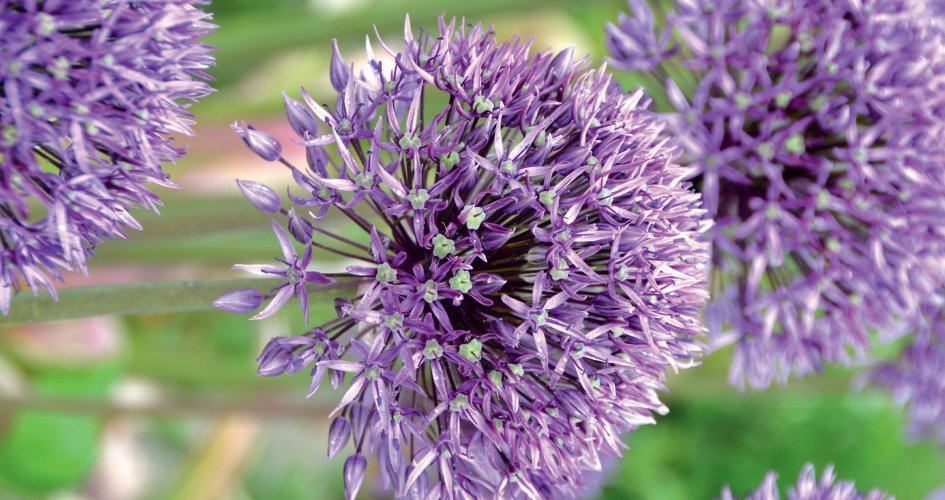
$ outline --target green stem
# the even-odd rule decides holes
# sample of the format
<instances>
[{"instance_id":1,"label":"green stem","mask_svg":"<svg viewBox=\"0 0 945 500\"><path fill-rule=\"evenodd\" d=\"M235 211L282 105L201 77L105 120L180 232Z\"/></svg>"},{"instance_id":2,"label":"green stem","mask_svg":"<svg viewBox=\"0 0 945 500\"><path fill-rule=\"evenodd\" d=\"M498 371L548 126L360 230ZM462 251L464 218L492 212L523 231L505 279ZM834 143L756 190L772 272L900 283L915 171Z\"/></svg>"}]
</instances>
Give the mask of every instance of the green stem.
<instances>
[{"instance_id":1,"label":"green stem","mask_svg":"<svg viewBox=\"0 0 945 500\"><path fill-rule=\"evenodd\" d=\"M245 288L255 288L266 296L272 288L284 283L283 279L238 278L126 283L114 285L69 288L58 290L59 302L54 301L48 293L42 293L36 298L27 291L12 298L9 316L0 316L0 327L29 323L66 320L107 315L129 315L211 310L213 301L225 292ZM355 293L356 288L309 292L309 304L328 303L337 297ZM339 278L342 283L359 278Z\"/></svg>"}]
</instances>

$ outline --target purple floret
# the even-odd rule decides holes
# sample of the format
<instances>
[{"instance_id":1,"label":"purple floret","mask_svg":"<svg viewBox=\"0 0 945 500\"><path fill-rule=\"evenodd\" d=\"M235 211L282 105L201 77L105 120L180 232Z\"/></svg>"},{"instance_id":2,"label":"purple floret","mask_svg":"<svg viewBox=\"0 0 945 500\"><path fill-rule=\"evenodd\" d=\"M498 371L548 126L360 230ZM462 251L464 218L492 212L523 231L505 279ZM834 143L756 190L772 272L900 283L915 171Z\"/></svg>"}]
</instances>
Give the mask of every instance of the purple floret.
<instances>
[{"instance_id":1,"label":"purple floret","mask_svg":"<svg viewBox=\"0 0 945 500\"><path fill-rule=\"evenodd\" d=\"M821 370L824 362L847 361L851 353L871 348L869 330L895 328L894 321L917 314L921 301L940 287L945 274L945 223L943 122L942 77L945 73L940 27L925 13L926 1L882 0L868 2L696 0L681 1L664 15L682 43L669 47L653 30L653 13L643 0L629 1L635 17L608 28L609 46L619 66L629 69L648 69L654 88L664 89L676 112L661 115L684 152L681 162L691 167L689 178L703 194L708 215L713 219L711 289L714 300L707 313L711 350L736 342L730 381L738 386L766 387L774 380L784 382L792 371L799 375Z\"/></svg>"},{"instance_id":2,"label":"purple floret","mask_svg":"<svg viewBox=\"0 0 945 500\"><path fill-rule=\"evenodd\" d=\"M796 485L787 489L787 500L885 500L888 494L875 488L864 494L856 489L853 481L837 480L831 463L826 466L819 481L816 476L813 465L809 463L803 467ZM777 484L778 474L769 471L759 488L747 494L743 500L780 500ZM727 485L722 490L721 497L715 500L731 500L736 499ZM894 500L894 497L888 497L889 500Z\"/></svg>"},{"instance_id":3,"label":"purple floret","mask_svg":"<svg viewBox=\"0 0 945 500\"><path fill-rule=\"evenodd\" d=\"M48 0L44 2L0 0L0 174L0 311L8 314L11 294L25 281L35 295L41 285L55 297L53 280L63 281L60 268L87 273L86 261L103 238L127 237L123 228L142 229L128 209L141 207L157 211L160 199L145 187L150 183L178 189L163 171L160 162L177 160L185 150L173 146L167 135L172 133L192 136L190 115L176 99L195 100L213 91L207 83L193 78L212 79L202 71L213 64L209 46L198 41L216 27L206 22L211 16L193 6L208 3L189 0L142 1Z\"/></svg>"},{"instance_id":4,"label":"purple floret","mask_svg":"<svg viewBox=\"0 0 945 500\"><path fill-rule=\"evenodd\" d=\"M697 365L701 345L692 339L705 331L697 316L707 296L704 280L707 251L700 198L682 178L688 170L674 164L660 127L646 111L642 92L624 95L603 70L585 71L588 61L574 58L574 49L529 55L530 40L495 43L491 29L439 20L439 35L423 30L416 39L407 21L404 52L397 54L383 46L396 60L395 68L384 68L368 43L369 67L356 71L334 51L330 79L340 94L335 107L325 109L302 90L307 109L286 95L287 116L307 149L308 169L291 167L297 186L309 194L288 198L316 220L338 210L369 234L370 245L362 245L315 226L310 243L293 208L286 223L302 245L329 248L329 238L345 243L343 254L366 262L348 267L351 278L330 287L359 286L357 300L337 299L338 318L300 337L274 339L260 359L260 374L273 375L312 364L313 392L327 372L334 388L350 373L350 384L333 415L329 454L335 454L350 438L357 446L345 466L346 492L352 497L364 480L364 455L377 452L382 479L401 498L570 498L592 491L607 456L620 454L622 433L654 421L651 413L668 411L657 397L667 370ZM318 135L308 112L329 125L329 133Z\"/></svg>"}]
</instances>

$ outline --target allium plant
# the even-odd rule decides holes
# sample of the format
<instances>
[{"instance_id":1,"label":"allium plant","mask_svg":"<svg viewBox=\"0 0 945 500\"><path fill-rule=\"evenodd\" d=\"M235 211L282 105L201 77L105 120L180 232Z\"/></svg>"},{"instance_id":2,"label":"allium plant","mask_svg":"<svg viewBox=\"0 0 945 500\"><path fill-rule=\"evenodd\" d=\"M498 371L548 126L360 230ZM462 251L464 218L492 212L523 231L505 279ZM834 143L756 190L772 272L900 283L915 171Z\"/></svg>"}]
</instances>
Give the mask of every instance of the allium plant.
<instances>
[{"instance_id":1,"label":"allium plant","mask_svg":"<svg viewBox=\"0 0 945 500\"><path fill-rule=\"evenodd\" d=\"M86 261L103 238L126 237L124 227L142 229L128 211L139 206L156 211L160 201L147 184L174 187L159 162L177 160L185 151L174 146L166 134L191 135L192 115L175 99L196 99L212 91L208 84L193 78L212 79L201 70L213 64L209 46L198 41L216 27L204 21L212 16L193 6L208 3L190 0L125 1L79 0L14 1L0 0L0 172L0 311L8 314L11 294L24 281L36 295L42 285L56 298L53 280L63 281L60 268L87 273Z\"/></svg>"},{"instance_id":2,"label":"allium plant","mask_svg":"<svg viewBox=\"0 0 945 500\"><path fill-rule=\"evenodd\" d=\"M832 464L826 466L820 479L817 480L813 465L808 463L803 468L799 476L796 486L788 489L787 494L788 500L882 500L888 497L886 493L874 488L865 494L856 490L854 483L850 481L837 481L834 473ZM777 487L777 473L769 472L758 489L746 495L745 500L779 500L780 496ZM735 498L727 485L722 491L721 500L731 500Z\"/></svg>"},{"instance_id":3,"label":"allium plant","mask_svg":"<svg viewBox=\"0 0 945 500\"><path fill-rule=\"evenodd\" d=\"M233 126L263 159L285 163L306 196L288 195L294 207L287 211L273 189L240 180L244 193L261 211L285 214L288 233L305 248L301 260L279 223L273 224L286 258L282 266L239 267L288 279L266 308L250 319L264 319L295 295L305 309L310 291L358 286L355 300L337 299L339 317L300 336L273 338L258 360L260 375L295 373L311 365L313 394L327 373L332 389L350 383L332 417L328 456L336 455L351 439L355 450L345 463L346 496L353 499L365 478L367 453L377 453L384 482L403 498L566 498L581 494L607 455L620 455L621 433L653 421L651 413L667 411L657 396L667 369L696 365L700 346L692 337L704 333L696 314L706 298L704 277L707 252L699 198L681 178L687 171L674 163L660 126L643 110L642 92L624 95L603 70L582 72L589 63L573 59L573 49L528 55L531 40L496 43L489 28L439 20L439 37L424 29L416 39L407 20L403 52L397 54L380 42L397 64L385 69L367 42L368 67L357 72L334 50L330 77L339 97L335 107L326 111L303 90L304 104L285 95L287 117L307 150L308 168L297 168L282 157L278 141L248 125ZM349 275L325 275L306 270L312 246L330 250L364 262L347 268ZM366 233L364 246L312 224L334 208ZM261 305L262 296L241 289L220 297L218 308L246 313ZM331 132L319 136L316 118L328 124ZM340 283L308 288L336 277ZM296 212L296 207L309 208L308 217Z\"/></svg>"},{"instance_id":4,"label":"allium plant","mask_svg":"<svg viewBox=\"0 0 945 500\"><path fill-rule=\"evenodd\" d=\"M618 26L607 26L607 42L616 66L651 78L653 89L664 91L677 112L661 115L686 155L679 161L691 167L689 178L703 194L708 216L713 218L711 287L714 303L706 311L712 349L737 341L729 381L740 386L767 387L773 379L784 382L792 370L799 375L820 370L824 362L847 361L850 351L860 352L870 347L870 329L898 328L894 322L918 314L920 301L940 288L944 270L945 201L942 195L943 146L940 86L945 69L938 30L924 13L924 0L872 0L867 2L714 0L687 0L676 3L678 9L660 13L668 27L657 37L655 14L643 0L629 0L633 18L622 16Z\"/></svg>"}]
</instances>

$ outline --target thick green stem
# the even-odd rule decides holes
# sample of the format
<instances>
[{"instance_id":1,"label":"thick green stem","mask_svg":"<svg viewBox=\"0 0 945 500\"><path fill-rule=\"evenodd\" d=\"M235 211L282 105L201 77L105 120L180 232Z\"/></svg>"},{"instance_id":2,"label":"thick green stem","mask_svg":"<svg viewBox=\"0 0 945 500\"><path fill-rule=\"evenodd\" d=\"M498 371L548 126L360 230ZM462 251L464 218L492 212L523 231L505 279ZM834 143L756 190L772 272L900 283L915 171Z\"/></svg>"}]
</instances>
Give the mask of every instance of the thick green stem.
<instances>
[{"instance_id":1,"label":"thick green stem","mask_svg":"<svg viewBox=\"0 0 945 500\"><path fill-rule=\"evenodd\" d=\"M272 288L284 283L283 279L238 278L128 283L102 286L69 288L58 290L59 302L54 301L46 292L35 298L27 291L12 298L9 316L0 316L0 327L19 324L66 320L105 315L129 315L211 310L213 300L228 291L245 288L255 288L265 296ZM328 303L337 297L355 295L356 287L318 291L316 287L310 287L309 304ZM341 284L358 278L339 278Z\"/></svg>"}]
</instances>

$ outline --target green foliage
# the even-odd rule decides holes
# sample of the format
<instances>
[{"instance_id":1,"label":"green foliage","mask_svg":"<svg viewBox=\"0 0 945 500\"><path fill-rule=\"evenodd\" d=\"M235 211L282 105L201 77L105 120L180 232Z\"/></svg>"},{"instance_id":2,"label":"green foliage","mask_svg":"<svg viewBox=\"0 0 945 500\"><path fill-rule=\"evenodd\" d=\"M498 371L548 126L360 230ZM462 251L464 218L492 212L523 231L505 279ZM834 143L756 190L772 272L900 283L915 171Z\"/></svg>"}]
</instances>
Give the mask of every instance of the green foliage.
<instances>
[{"instance_id":1,"label":"green foliage","mask_svg":"<svg viewBox=\"0 0 945 500\"><path fill-rule=\"evenodd\" d=\"M794 483L803 464L813 461L818 475L828 463L833 463L838 477L856 480L860 490L876 487L888 491L899 499L918 499L944 480L942 457L931 442L907 446L901 436L902 417L890 407L887 395L871 393L831 395L806 392L782 395L757 394L694 398L688 401L668 398L666 403L672 410L667 416L658 418L658 425L639 428L628 440L632 448L613 477L618 479L605 489L604 498L676 499L681 498L711 498L718 496L723 485L728 483L736 495L742 496L759 485L768 469L778 471L781 492Z\"/></svg>"},{"instance_id":2,"label":"green foliage","mask_svg":"<svg viewBox=\"0 0 945 500\"><path fill-rule=\"evenodd\" d=\"M102 422L99 416L35 411L26 411L17 415L0 442L0 474L14 489L36 494L50 493L74 484L84 478L93 465L97 454L96 446L98 432ZM92 368L79 370L52 370L40 373L34 378L34 389L37 394L48 397L93 398L104 397L119 371L116 366L100 366Z\"/></svg>"}]
</instances>

